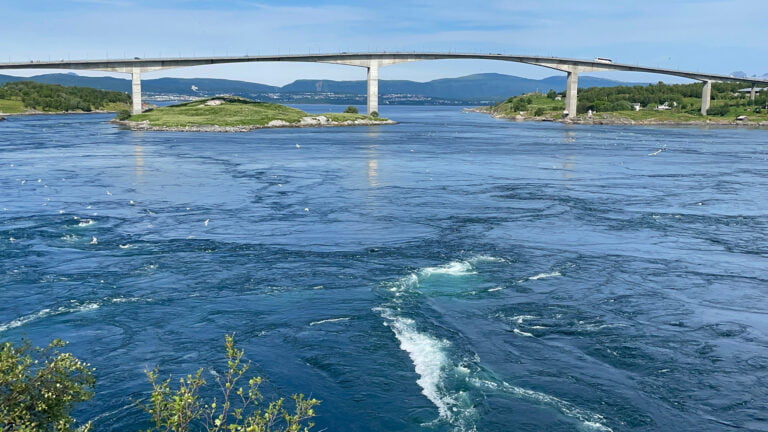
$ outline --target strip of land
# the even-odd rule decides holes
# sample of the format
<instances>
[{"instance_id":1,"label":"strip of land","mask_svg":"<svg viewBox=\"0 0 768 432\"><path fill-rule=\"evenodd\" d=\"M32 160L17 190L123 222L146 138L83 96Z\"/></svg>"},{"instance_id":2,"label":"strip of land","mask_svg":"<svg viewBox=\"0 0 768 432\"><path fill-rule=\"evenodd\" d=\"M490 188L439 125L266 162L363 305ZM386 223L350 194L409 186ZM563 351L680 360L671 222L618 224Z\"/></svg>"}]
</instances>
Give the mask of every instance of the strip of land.
<instances>
[{"instance_id":1,"label":"strip of land","mask_svg":"<svg viewBox=\"0 0 768 432\"><path fill-rule=\"evenodd\" d=\"M510 98L496 105L475 108L470 110L489 114L494 117L522 121L555 121L564 123L632 125L707 125L768 127L768 90L759 92L753 100L747 90L734 83L717 83L713 84L712 103L705 116L701 114L701 84L683 84L669 85L661 83L647 86L626 86L584 89L580 91L578 108L575 116L564 118L564 95L551 90L546 94L531 93Z\"/></svg>"},{"instance_id":2,"label":"strip of land","mask_svg":"<svg viewBox=\"0 0 768 432\"><path fill-rule=\"evenodd\" d=\"M221 96L153 109L141 114L131 115L121 115L113 122L137 130L171 131L192 132L242 132L266 128L288 128L350 126L364 126L388 124L396 124L394 121L384 118L353 113L328 113L317 115L311 115L301 110L277 104L253 101L241 97Z\"/></svg>"}]
</instances>

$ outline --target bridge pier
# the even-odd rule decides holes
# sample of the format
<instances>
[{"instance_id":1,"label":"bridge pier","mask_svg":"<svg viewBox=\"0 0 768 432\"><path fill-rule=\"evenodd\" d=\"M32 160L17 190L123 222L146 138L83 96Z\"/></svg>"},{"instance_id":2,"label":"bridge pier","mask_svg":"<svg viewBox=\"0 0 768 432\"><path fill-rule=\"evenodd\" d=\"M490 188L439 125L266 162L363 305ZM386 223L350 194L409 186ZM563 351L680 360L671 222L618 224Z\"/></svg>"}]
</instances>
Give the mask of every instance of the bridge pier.
<instances>
[{"instance_id":1,"label":"bridge pier","mask_svg":"<svg viewBox=\"0 0 768 432\"><path fill-rule=\"evenodd\" d=\"M142 113L142 103L141 80L141 69L134 67L131 72L132 80L132 110L131 112L133 115Z\"/></svg>"},{"instance_id":2,"label":"bridge pier","mask_svg":"<svg viewBox=\"0 0 768 432\"><path fill-rule=\"evenodd\" d=\"M371 61L367 67L367 114L370 115L374 112L378 112L378 87L379 65L378 61Z\"/></svg>"},{"instance_id":3,"label":"bridge pier","mask_svg":"<svg viewBox=\"0 0 768 432\"><path fill-rule=\"evenodd\" d=\"M751 88L750 95L750 100L753 101L755 100L756 94L756 85L757 84L753 83Z\"/></svg>"},{"instance_id":4,"label":"bridge pier","mask_svg":"<svg viewBox=\"0 0 768 432\"><path fill-rule=\"evenodd\" d=\"M712 81L706 80L702 83L704 83L702 91L702 95L701 114L706 116L711 103L711 97Z\"/></svg>"},{"instance_id":5,"label":"bridge pier","mask_svg":"<svg viewBox=\"0 0 768 432\"><path fill-rule=\"evenodd\" d=\"M568 118L574 118L577 113L578 91L578 73L575 69L571 71L567 71L567 78L565 100L565 108L568 113Z\"/></svg>"}]
</instances>

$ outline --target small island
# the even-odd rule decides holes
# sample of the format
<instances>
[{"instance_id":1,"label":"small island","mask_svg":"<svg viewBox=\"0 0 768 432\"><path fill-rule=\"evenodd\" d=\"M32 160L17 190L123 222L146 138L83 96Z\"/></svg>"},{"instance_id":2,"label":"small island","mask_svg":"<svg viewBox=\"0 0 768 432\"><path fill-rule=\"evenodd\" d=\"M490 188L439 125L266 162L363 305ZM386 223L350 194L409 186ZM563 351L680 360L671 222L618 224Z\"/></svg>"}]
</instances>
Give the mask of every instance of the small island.
<instances>
[{"instance_id":1,"label":"small island","mask_svg":"<svg viewBox=\"0 0 768 432\"><path fill-rule=\"evenodd\" d=\"M378 117L377 112L370 116L356 113L354 109L348 109L343 113L328 113L317 115L309 114L301 110L278 104L254 101L245 98L230 96L218 96L212 98L202 99L180 104L152 109L141 114L131 115L127 112L120 112L114 122L135 130L175 131L192 132L243 132L265 128L327 127L334 126L365 126L397 123L389 119Z\"/></svg>"},{"instance_id":2,"label":"small island","mask_svg":"<svg viewBox=\"0 0 768 432\"><path fill-rule=\"evenodd\" d=\"M713 83L711 105L706 116L701 115L701 98L702 84L670 84L659 83L645 86L592 87L579 91L578 105L576 117L563 118L564 94L551 90L547 94L533 93L512 97L496 105L476 108L468 110L490 114L494 117L522 121L556 121L565 123L588 124L644 125L710 125L768 127L768 90L759 89L757 97L752 100L747 89L742 88L743 84L735 83Z\"/></svg>"}]
</instances>

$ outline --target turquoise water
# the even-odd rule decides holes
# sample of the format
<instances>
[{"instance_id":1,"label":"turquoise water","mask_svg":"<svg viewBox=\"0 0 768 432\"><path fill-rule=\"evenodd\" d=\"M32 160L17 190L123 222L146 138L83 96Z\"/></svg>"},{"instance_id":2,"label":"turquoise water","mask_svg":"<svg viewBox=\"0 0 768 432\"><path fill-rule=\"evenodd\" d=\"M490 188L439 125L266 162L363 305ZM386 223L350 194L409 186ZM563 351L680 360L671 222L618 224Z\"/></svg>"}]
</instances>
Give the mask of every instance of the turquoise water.
<instances>
[{"instance_id":1,"label":"turquoise water","mask_svg":"<svg viewBox=\"0 0 768 432\"><path fill-rule=\"evenodd\" d=\"M768 430L766 410L768 371L768 255L768 133L761 130L592 126L506 122L452 108L388 107L383 114L401 122L395 126L258 131L238 134L132 132L109 124L103 115L11 117L0 126L0 341L27 338L40 346L56 336L70 341L70 350L97 367L96 397L76 410L80 420L92 419L96 430L137 430L148 426L140 405L150 391L143 370L156 366L165 374L183 374L205 366L208 380L222 367L223 335L231 331L264 380L267 397L302 392L321 399L316 430L363 431L637 431ZM306 107L320 113L328 107Z\"/></svg>"}]
</instances>

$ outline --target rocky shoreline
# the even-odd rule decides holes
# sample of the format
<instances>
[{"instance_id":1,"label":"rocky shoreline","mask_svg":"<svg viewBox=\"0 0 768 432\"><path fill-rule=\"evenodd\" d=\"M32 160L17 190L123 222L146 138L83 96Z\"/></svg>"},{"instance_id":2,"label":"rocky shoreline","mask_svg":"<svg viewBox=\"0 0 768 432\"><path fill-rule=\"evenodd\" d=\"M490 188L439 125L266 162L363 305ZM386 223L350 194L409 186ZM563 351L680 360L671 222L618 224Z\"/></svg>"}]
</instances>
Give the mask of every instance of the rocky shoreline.
<instances>
[{"instance_id":1,"label":"rocky shoreline","mask_svg":"<svg viewBox=\"0 0 768 432\"><path fill-rule=\"evenodd\" d=\"M565 119L546 117L525 116L519 114L515 116L509 116L497 114L486 108L482 107L476 108L465 108L464 111L487 114L494 118L519 121L528 121L555 122L567 124L622 125L657 126L726 126L760 128L768 128L768 121L760 121L715 119L709 118L705 120L697 121L684 121L662 120L649 119L645 120L634 120L622 117L605 114L596 115L592 118L580 117Z\"/></svg>"},{"instance_id":2,"label":"rocky shoreline","mask_svg":"<svg viewBox=\"0 0 768 432\"><path fill-rule=\"evenodd\" d=\"M303 117L299 122L290 123L282 120L274 120L265 125L226 126L212 125L166 126L156 126L152 125L147 121L138 122L130 121L111 120L112 123L129 128L133 130L148 131L200 132L247 132L259 129L286 128L327 127L360 126L385 125L397 124L397 122L390 120L369 120L365 119L349 120L340 122L331 120L324 115Z\"/></svg>"}]
</instances>

